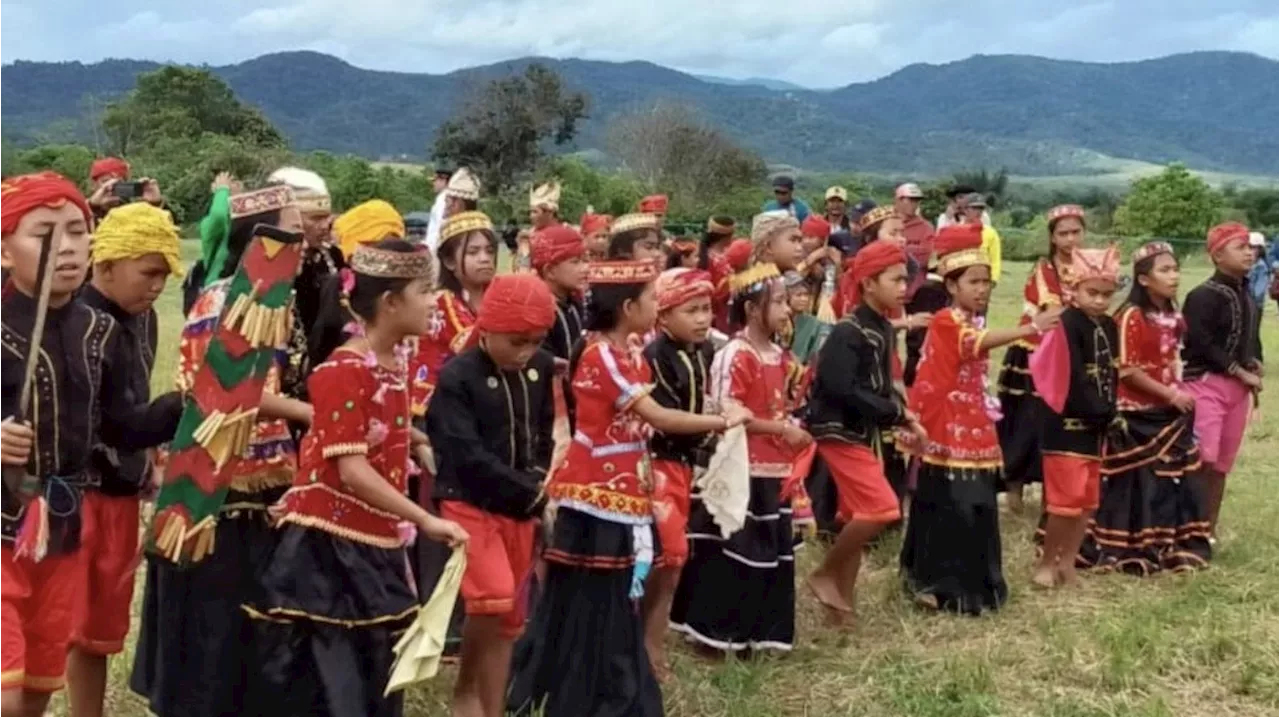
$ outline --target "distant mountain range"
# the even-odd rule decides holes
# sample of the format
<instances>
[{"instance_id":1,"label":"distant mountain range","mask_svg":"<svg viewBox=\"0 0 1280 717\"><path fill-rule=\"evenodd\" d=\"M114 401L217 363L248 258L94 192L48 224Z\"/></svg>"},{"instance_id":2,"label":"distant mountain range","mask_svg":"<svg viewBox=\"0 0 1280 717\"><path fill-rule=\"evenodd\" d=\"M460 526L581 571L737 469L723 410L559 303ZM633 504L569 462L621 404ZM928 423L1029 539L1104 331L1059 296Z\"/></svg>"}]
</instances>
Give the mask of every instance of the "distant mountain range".
<instances>
[{"instance_id":1,"label":"distant mountain range","mask_svg":"<svg viewBox=\"0 0 1280 717\"><path fill-rule=\"evenodd\" d=\"M734 86L756 86L779 91L807 91L808 88L785 81L768 78L753 78L738 79L721 77L710 75L692 75L697 79L710 83Z\"/></svg>"},{"instance_id":2,"label":"distant mountain range","mask_svg":"<svg viewBox=\"0 0 1280 717\"><path fill-rule=\"evenodd\" d=\"M573 149L602 150L608 122L617 115L663 98L688 103L734 138L760 152L768 161L817 170L936 174L972 167L1007 167L1014 175L1096 174L1121 159L1158 163L1180 161L1200 170L1276 175L1280 63L1252 54L1204 51L1138 62L1099 64L1020 56L980 56L942 65L914 64L878 80L825 91L761 85L777 81L703 79L650 63L527 58L438 75L370 71L317 52L286 52L210 69L226 80L241 98L260 107L297 148L356 153L371 158L426 158L436 128L466 96L491 79L521 70L530 62L542 62L559 72L569 85L590 95L590 114ZM153 61L109 60L92 64L17 62L0 68L2 135L20 144L70 136L88 139L94 110L132 88L136 75L160 66Z\"/></svg>"}]
</instances>

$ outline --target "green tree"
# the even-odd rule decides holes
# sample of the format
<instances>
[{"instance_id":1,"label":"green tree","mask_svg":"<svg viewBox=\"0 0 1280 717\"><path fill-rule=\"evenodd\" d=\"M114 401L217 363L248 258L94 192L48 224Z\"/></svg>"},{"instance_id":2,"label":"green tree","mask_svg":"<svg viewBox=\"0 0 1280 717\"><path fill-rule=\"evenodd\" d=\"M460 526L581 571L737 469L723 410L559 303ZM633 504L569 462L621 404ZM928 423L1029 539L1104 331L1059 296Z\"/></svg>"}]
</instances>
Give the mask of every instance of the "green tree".
<instances>
[{"instance_id":1,"label":"green tree","mask_svg":"<svg viewBox=\"0 0 1280 717\"><path fill-rule=\"evenodd\" d=\"M1280 195L1274 187L1272 188L1252 188L1238 191L1230 204L1242 210L1250 227L1260 230L1274 233L1280 223Z\"/></svg>"},{"instance_id":2,"label":"green tree","mask_svg":"<svg viewBox=\"0 0 1280 717\"><path fill-rule=\"evenodd\" d=\"M528 66L523 74L492 81L472 99L464 104L456 115L438 128L434 145L434 155L440 159L471 168L479 178L486 194L496 195L526 179L538 166L544 155L544 143L564 146L576 136L579 121L586 117L587 99L585 95L568 91L557 73L543 65L534 63Z\"/></svg>"},{"instance_id":3,"label":"green tree","mask_svg":"<svg viewBox=\"0 0 1280 717\"><path fill-rule=\"evenodd\" d=\"M44 145L24 150L18 150L6 143L3 149L3 175L10 176L49 170L54 171L81 185L87 180L94 155L90 148L79 145Z\"/></svg>"},{"instance_id":4,"label":"green tree","mask_svg":"<svg viewBox=\"0 0 1280 717\"><path fill-rule=\"evenodd\" d=\"M1113 230L1122 235L1151 237L1196 239L1203 238L1208 228L1218 220L1222 205L1221 195L1215 191L1202 179L1191 173L1184 165L1174 163L1158 175L1143 178L1133 181L1131 191L1115 213Z\"/></svg>"}]
</instances>

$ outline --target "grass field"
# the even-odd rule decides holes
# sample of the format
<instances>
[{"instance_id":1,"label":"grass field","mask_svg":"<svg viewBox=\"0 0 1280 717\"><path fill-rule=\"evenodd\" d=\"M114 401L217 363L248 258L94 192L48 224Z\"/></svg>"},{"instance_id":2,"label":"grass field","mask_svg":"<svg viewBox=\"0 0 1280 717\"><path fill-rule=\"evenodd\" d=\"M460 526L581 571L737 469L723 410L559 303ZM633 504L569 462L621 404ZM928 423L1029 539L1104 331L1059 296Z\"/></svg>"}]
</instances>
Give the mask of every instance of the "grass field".
<instances>
[{"instance_id":1,"label":"grass field","mask_svg":"<svg viewBox=\"0 0 1280 717\"><path fill-rule=\"evenodd\" d=\"M978 717L997 715L1044 717L1171 717L1276 715L1278 707L1278 614L1277 385L1274 368L1266 383L1264 410L1249 427L1246 447L1228 489L1220 540L1212 569L1195 574L1138 579L1120 575L1088 575L1075 593L1041 593L1030 588L1034 518L1003 515L1004 561L1012 599L999 614L978 619L920 613L903 598L896 580L896 544L885 544L866 562L858 599L858 625L842 632L823 626L820 613L806 591L799 590L797 649L789 657L713 663L679 650L673 656L676 678L665 687L668 716L781 717L855 715L900 715L904 717ZM162 344L156 370L157 388L164 388L172 375L180 317L176 285L167 292L162 305ZM1029 265L1010 262L991 312L992 325L1012 325L1021 304L1019 292ZM114 660L107 713L116 717L147 715L144 703L126 690L131 654ZM430 686L411 693L409 715L447 715L453 672L449 668ZM1270 358L1278 355L1274 303L1268 310L1263 349ZM1205 278L1206 266L1189 268L1183 282L1184 291ZM801 555L801 567L813 566L816 547Z\"/></svg>"}]
</instances>

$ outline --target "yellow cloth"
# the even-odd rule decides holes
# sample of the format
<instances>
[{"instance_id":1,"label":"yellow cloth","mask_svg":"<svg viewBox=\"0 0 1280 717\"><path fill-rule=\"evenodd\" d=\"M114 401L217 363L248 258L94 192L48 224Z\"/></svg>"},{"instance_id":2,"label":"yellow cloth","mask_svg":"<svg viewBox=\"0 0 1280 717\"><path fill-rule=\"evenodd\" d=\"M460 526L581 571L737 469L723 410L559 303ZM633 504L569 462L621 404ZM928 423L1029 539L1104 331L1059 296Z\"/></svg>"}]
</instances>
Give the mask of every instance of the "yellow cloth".
<instances>
[{"instance_id":1,"label":"yellow cloth","mask_svg":"<svg viewBox=\"0 0 1280 717\"><path fill-rule=\"evenodd\" d=\"M406 232L404 222L398 211L386 201L376 199L365 202L350 209L334 220L333 231L337 238L344 258L349 259L359 245L376 242L388 238L404 238Z\"/></svg>"},{"instance_id":2,"label":"yellow cloth","mask_svg":"<svg viewBox=\"0 0 1280 717\"><path fill-rule=\"evenodd\" d=\"M443 653L450 620L460 589L466 566L466 547L456 547L451 555L435 588L427 602L419 609L416 619L393 648L395 659L384 695L401 690L410 685L430 679L437 674Z\"/></svg>"},{"instance_id":3,"label":"yellow cloth","mask_svg":"<svg viewBox=\"0 0 1280 717\"><path fill-rule=\"evenodd\" d=\"M1002 256L1001 249L1001 237L995 229L988 225L984 225L982 233L981 249L986 253L990 261L991 282L999 282L1001 275Z\"/></svg>"},{"instance_id":4,"label":"yellow cloth","mask_svg":"<svg viewBox=\"0 0 1280 717\"><path fill-rule=\"evenodd\" d=\"M145 202L136 202L121 206L110 211L96 229L92 246L93 263L139 258L152 253L163 255L173 275L180 277L185 274L180 255L180 234L169 212Z\"/></svg>"}]
</instances>

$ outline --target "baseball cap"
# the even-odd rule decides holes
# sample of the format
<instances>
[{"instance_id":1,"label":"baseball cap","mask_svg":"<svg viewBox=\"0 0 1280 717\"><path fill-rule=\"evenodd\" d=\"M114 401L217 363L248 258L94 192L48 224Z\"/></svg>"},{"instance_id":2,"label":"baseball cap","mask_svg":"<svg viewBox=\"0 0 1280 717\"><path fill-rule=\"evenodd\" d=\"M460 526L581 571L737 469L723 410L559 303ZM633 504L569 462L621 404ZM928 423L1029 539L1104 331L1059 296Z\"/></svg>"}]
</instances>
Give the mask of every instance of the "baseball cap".
<instances>
[{"instance_id":1,"label":"baseball cap","mask_svg":"<svg viewBox=\"0 0 1280 717\"><path fill-rule=\"evenodd\" d=\"M1263 233L1259 232L1250 232L1248 242L1249 246L1256 247L1266 247L1266 239Z\"/></svg>"},{"instance_id":2,"label":"baseball cap","mask_svg":"<svg viewBox=\"0 0 1280 717\"><path fill-rule=\"evenodd\" d=\"M923 198L924 194L916 183L905 183L898 186L895 191L895 198Z\"/></svg>"},{"instance_id":3,"label":"baseball cap","mask_svg":"<svg viewBox=\"0 0 1280 717\"><path fill-rule=\"evenodd\" d=\"M837 198L843 201L847 201L848 197L847 190L841 186L831 186L826 189L824 199L828 200L833 198Z\"/></svg>"},{"instance_id":4,"label":"baseball cap","mask_svg":"<svg viewBox=\"0 0 1280 717\"><path fill-rule=\"evenodd\" d=\"M976 192L972 192L960 198L966 205L972 207L987 207L987 202L985 198L981 193Z\"/></svg>"},{"instance_id":5,"label":"baseball cap","mask_svg":"<svg viewBox=\"0 0 1280 717\"><path fill-rule=\"evenodd\" d=\"M794 180L789 176L781 175L774 178L771 185L776 189L784 189L790 191L794 189Z\"/></svg>"}]
</instances>

